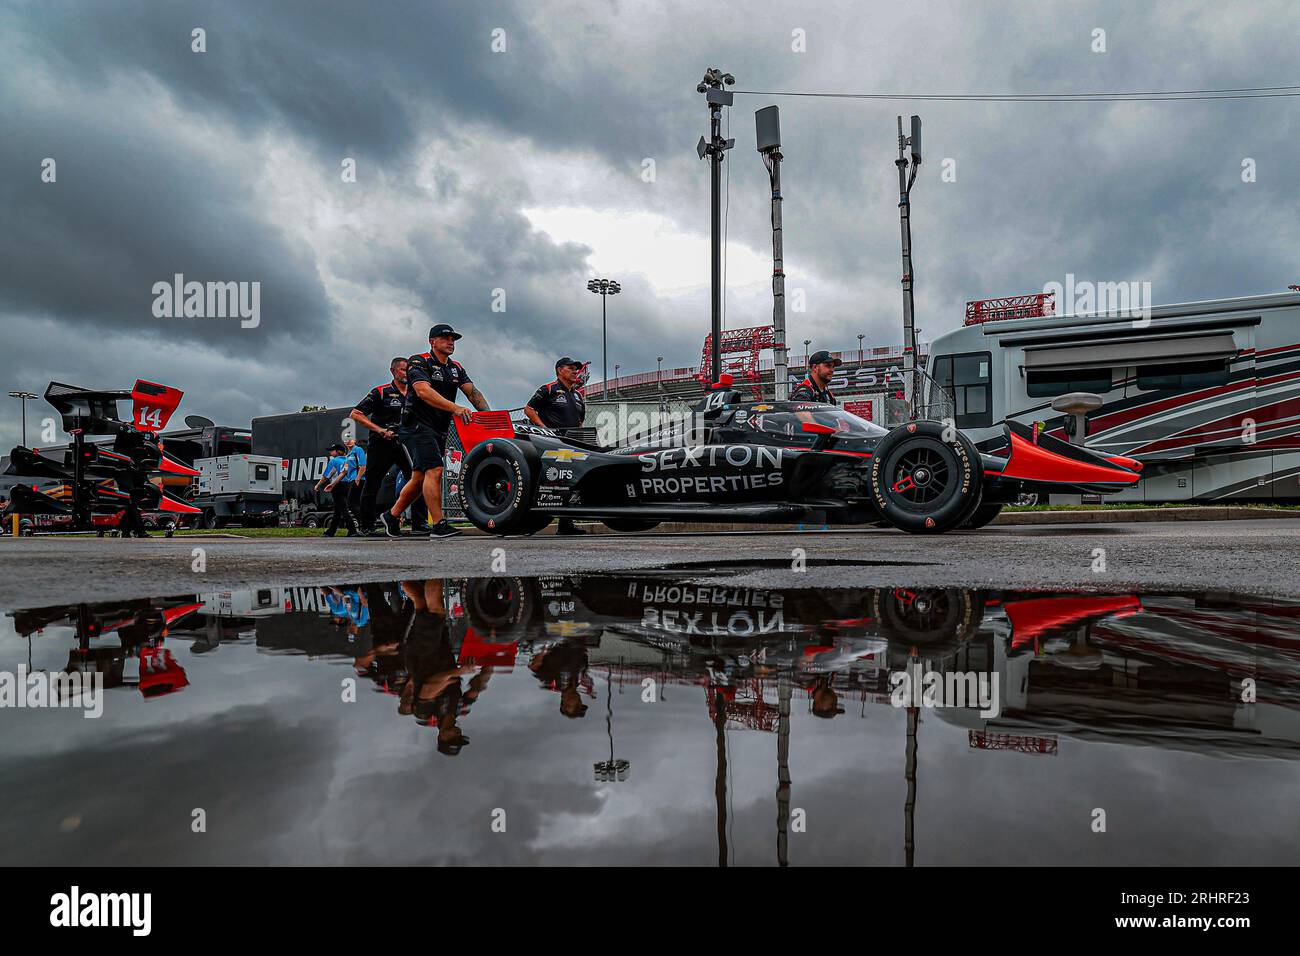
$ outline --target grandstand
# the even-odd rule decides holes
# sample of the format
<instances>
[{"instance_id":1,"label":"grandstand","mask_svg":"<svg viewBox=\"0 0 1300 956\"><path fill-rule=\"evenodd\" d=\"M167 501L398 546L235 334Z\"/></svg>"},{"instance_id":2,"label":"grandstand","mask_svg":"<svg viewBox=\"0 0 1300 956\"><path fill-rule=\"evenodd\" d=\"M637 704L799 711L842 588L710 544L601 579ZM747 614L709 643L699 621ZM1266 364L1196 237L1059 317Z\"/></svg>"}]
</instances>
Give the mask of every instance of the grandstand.
<instances>
[{"instance_id":1,"label":"grandstand","mask_svg":"<svg viewBox=\"0 0 1300 956\"><path fill-rule=\"evenodd\" d=\"M609 380L607 397L601 382L589 382L585 390L587 401L650 402L661 400L674 403L690 404L704 394L699 367L680 367L625 375ZM901 368L903 353L900 347L884 347L872 349L850 349L831 353L844 362L831 386L833 392L842 397L870 394L882 394L901 384L896 371ZM766 357L758 362L759 387L764 398L774 397L772 358ZM788 369L792 387L806 376L805 356L790 354ZM922 343L918 365L923 365L929 348ZM737 377L737 387L745 384Z\"/></svg>"}]
</instances>

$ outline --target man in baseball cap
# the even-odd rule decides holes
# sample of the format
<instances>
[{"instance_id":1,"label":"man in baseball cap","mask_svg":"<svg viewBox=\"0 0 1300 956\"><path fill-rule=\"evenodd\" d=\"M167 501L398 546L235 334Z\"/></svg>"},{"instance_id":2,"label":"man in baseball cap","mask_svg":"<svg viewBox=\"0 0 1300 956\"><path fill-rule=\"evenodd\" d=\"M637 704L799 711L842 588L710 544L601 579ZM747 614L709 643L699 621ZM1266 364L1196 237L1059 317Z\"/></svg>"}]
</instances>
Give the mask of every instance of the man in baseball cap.
<instances>
[{"instance_id":1,"label":"man in baseball cap","mask_svg":"<svg viewBox=\"0 0 1300 956\"><path fill-rule=\"evenodd\" d=\"M390 511L381 517L387 534L399 536L398 521L403 511L422 493L428 510L432 538L450 537L460 533L443 517L441 488L446 442L453 415L468 423L473 410L454 403L459 393L464 393L476 410L488 410L490 406L465 369L451 358L460 335L449 324L441 323L429 328L430 351L409 357L407 372L408 389L403 410L402 439L411 458L412 474Z\"/></svg>"},{"instance_id":2,"label":"man in baseball cap","mask_svg":"<svg viewBox=\"0 0 1300 956\"><path fill-rule=\"evenodd\" d=\"M585 419L585 400L580 390L579 377L586 363L566 355L559 358L555 364L556 379L538 388L525 407L524 412L531 422L539 426L554 429L581 428ZM561 518L557 528L557 534L585 534L568 518Z\"/></svg>"},{"instance_id":3,"label":"man in baseball cap","mask_svg":"<svg viewBox=\"0 0 1300 956\"><path fill-rule=\"evenodd\" d=\"M842 364L842 360L835 358L826 350L818 350L808 358L808 375L790 394L790 401L814 402L823 404L838 405L838 402L830 391L829 386L834 374L834 369Z\"/></svg>"}]
</instances>

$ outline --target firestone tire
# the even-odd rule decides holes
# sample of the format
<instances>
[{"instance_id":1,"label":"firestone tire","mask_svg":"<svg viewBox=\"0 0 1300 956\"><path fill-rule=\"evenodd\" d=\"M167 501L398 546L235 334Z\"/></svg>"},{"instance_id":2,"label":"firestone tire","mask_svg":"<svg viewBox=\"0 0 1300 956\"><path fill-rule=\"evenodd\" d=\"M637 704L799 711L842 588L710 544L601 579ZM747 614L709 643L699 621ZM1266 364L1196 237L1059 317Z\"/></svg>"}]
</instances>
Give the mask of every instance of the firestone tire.
<instances>
[{"instance_id":1,"label":"firestone tire","mask_svg":"<svg viewBox=\"0 0 1300 956\"><path fill-rule=\"evenodd\" d=\"M489 533L499 535L536 533L539 516L532 511L531 504L535 483L533 464L524 450L514 442L506 439L494 439L480 444L471 451L464 461L460 484L460 500L465 515L477 527Z\"/></svg>"},{"instance_id":2,"label":"firestone tire","mask_svg":"<svg viewBox=\"0 0 1300 956\"><path fill-rule=\"evenodd\" d=\"M870 487L873 502L882 515L895 527L913 534L939 534L957 527L971 516L980 503L983 475L981 460L970 439L941 422L919 421L900 426L881 439L874 450L870 475Z\"/></svg>"}]
</instances>

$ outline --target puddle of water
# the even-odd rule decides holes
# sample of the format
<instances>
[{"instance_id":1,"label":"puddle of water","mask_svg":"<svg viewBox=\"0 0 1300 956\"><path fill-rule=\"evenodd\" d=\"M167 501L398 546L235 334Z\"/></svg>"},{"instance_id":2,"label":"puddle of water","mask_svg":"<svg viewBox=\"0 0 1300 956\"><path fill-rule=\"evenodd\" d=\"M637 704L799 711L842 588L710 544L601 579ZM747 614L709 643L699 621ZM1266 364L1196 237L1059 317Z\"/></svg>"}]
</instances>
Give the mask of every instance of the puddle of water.
<instances>
[{"instance_id":1,"label":"puddle of water","mask_svg":"<svg viewBox=\"0 0 1300 956\"><path fill-rule=\"evenodd\" d=\"M278 587L17 611L0 618L0 864L258 863L843 864L1294 864L1300 831L1292 800L1300 781L1300 602L1209 594L1024 592L956 589L761 589L679 581L659 574L417 581L301 588ZM84 675L103 682L102 696L72 696Z\"/></svg>"}]
</instances>

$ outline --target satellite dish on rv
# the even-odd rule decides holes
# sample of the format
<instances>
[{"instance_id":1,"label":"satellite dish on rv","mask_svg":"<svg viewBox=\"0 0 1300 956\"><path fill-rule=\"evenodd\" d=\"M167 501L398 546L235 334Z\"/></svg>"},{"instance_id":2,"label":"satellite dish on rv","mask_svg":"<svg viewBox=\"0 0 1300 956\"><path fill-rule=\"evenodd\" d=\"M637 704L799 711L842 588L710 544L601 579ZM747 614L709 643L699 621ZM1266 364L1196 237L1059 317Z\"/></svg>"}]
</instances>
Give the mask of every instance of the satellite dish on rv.
<instances>
[{"instance_id":1,"label":"satellite dish on rv","mask_svg":"<svg viewBox=\"0 0 1300 956\"><path fill-rule=\"evenodd\" d=\"M197 415L187 415L184 420L187 427L192 428L199 428L212 427L216 424L211 420L203 416Z\"/></svg>"}]
</instances>

